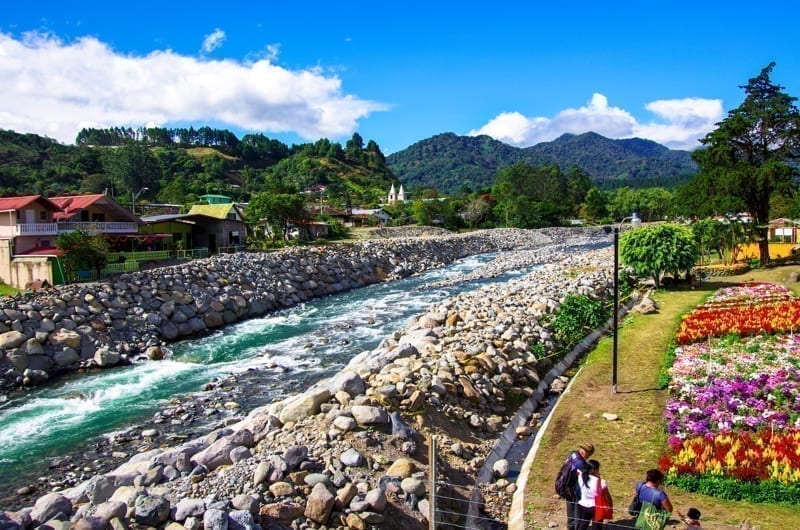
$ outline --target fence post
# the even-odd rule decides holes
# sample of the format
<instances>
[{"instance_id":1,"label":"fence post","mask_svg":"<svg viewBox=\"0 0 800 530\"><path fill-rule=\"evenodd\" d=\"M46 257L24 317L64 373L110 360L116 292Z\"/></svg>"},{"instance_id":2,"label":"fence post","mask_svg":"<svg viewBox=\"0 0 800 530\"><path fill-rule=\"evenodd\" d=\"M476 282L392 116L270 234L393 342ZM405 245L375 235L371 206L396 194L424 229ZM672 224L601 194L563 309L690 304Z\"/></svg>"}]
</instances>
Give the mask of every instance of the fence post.
<instances>
[{"instance_id":1,"label":"fence post","mask_svg":"<svg viewBox=\"0 0 800 530\"><path fill-rule=\"evenodd\" d=\"M437 482L436 473L436 436L431 433L429 445L429 477L430 483L429 487L430 497L430 513L428 514L429 520L429 530L435 530L436 522L436 486Z\"/></svg>"}]
</instances>

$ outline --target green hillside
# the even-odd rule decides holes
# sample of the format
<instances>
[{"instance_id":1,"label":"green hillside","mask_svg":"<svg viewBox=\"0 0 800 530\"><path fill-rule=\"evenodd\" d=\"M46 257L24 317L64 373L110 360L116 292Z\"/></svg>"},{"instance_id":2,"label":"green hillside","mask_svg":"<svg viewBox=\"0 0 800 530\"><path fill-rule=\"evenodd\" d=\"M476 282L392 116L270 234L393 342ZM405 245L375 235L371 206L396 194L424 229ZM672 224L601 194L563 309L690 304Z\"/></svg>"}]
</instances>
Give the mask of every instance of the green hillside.
<instances>
[{"instance_id":1,"label":"green hillside","mask_svg":"<svg viewBox=\"0 0 800 530\"><path fill-rule=\"evenodd\" d=\"M199 196L210 193L227 195L238 201L247 201L253 194L270 190L298 192L312 188L323 193L331 205L376 205L386 194L390 186L397 181L386 165L384 156L374 141L365 143L357 133L343 146L325 139L312 143L289 146L259 134L245 136L240 140L228 131L205 128L197 129L85 129L78 135L77 146L64 145L40 136L0 130L0 195L46 194L108 193L127 205L137 191L140 201L191 205Z\"/></svg>"}]
</instances>

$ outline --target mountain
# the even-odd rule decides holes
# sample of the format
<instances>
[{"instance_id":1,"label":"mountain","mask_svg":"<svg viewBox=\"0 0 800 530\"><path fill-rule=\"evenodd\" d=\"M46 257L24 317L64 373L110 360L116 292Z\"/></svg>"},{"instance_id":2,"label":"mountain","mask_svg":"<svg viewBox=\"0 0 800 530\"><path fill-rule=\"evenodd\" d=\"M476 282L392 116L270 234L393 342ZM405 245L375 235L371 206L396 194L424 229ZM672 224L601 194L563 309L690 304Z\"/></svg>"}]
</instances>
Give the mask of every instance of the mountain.
<instances>
[{"instance_id":1,"label":"mountain","mask_svg":"<svg viewBox=\"0 0 800 530\"><path fill-rule=\"evenodd\" d=\"M535 166L555 164L565 171L577 166L590 175L596 186L606 188L628 185L632 187L651 186L673 186L685 181L698 170L688 151L671 150L653 141L638 138L615 140L590 132L578 135L565 134L550 142L545 142L526 148L513 147L486 136L469 137L447 133L434 136L386 157L387 165L407 188L418 186L435 188L446 193L457 193L465 184L474 190L491 186L499 170L518 161Z\"/></svg>"}]
</instances>

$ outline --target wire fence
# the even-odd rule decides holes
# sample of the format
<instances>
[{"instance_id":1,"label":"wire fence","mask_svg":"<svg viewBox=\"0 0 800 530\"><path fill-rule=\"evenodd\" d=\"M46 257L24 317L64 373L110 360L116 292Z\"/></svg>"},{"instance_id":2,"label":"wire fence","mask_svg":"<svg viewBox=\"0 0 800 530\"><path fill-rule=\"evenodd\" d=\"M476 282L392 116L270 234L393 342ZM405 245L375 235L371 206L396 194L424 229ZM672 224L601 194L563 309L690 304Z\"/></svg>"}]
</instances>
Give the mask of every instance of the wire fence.
<instances>
[{"instance_id":1,"label":"wire fence","mask_svg":"<svg viewBox=\"0 0 800 530\"><path fill-rule=\"evenodd\" d=\"M432 438L429 447L430 468L429 485L431 511L429 529L499 530L507 529L511 495L507 490L488 483L457 483L447 480L447 467L439 457L435 438ZM550 497L526 495L526 506L538 506L545 507L538 511L527 508L524 515L524 529L531 530L565 528L567 520L566 501ZM602 528L606 530L629 529L635 526L636 518L629 514L626 505L613 510L614 517L604 522ZM748 521L737 524L702 521L703 530L759 530L759 527ZM667 523L666 529L683 529L687 527L676 509ZM598 528L592 526L593 520L576 520L587 524L586 528ZM525 487L523 483L516 487Z\"/></svg>"}]
</instances>

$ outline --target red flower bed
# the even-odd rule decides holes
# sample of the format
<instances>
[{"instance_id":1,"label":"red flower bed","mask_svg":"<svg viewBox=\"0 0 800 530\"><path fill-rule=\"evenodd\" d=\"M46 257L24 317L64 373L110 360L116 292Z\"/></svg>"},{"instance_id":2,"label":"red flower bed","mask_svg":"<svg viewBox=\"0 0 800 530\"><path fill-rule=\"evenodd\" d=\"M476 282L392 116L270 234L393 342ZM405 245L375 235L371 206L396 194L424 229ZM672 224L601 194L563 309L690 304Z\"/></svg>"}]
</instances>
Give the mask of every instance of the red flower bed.
<instances>
[{"instance_id":1,"label":"red flower bed","mask_svg":"<svg viewBox=\"0 0 800 530\"><path fill-rule=\"evenodd\" d=\"M763 333L771 334L800 331L800 300L795 299L764 305L755 305L751 304L728 306L716 306L706 307L700 306L685 316L680 325L677 335L677 343L682 345L731 334L742 336L748 336Z\"/></svg>"}]
</instances>

